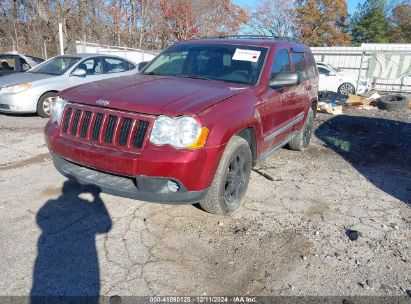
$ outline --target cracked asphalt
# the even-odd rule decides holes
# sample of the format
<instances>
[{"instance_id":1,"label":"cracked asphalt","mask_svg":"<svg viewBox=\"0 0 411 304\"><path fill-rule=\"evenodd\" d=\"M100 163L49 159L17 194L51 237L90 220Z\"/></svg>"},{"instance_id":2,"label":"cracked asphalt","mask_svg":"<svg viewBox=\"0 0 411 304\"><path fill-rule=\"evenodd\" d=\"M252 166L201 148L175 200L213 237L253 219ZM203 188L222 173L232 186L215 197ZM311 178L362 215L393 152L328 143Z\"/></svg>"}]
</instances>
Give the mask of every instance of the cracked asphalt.
<instances>
[{"instance_id":1,"label":"cracked asphalt","mask_svg":"<svg viewBox=\"0 0 411 304\"><path fill-rule=\"evenodd\" d=\"M319 295L323 296L388 295L411 296L411 113L393 115L378 111L349 111L338 117L317 115L317 129L311 147L303 153L282 149L252 172L249 188L241 208L230 216L218 216L205 213L197 206L178 206L154 204L106 195L91 187L81 187L61 176L54 168L43 139L42 129L47 121L35 116L16 116L0 115L0 296L33 295L113 295L128 296L145 295ZM360 235L357 241L348 240L346 229L358 230Z\"/></svg>"}]
</instances>

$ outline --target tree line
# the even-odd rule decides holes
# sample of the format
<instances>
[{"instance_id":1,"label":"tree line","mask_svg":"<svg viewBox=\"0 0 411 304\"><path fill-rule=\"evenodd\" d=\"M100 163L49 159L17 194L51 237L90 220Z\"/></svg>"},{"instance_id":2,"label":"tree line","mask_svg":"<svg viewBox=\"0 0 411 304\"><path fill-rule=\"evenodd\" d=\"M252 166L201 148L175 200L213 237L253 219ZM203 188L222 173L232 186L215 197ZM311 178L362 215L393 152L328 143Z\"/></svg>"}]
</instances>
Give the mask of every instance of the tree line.
<instances>
[{"instance_id":1,"label":"tree line","mask_svg":"<svg viewBox=\"0 0 411 304\"><path fill-rule=\"evenodd\" d=\"M357 45L363 42L384 42L411 43L411 4L409 0L392 2L388 4L386 0L367 0L357 8L352 16L347 15L347 0L262 0L252 7L242 7L230 0L0 0L0 51L9 51L14 49L20 52L45 57L46 53L50 56L58 54L58 23L62 23L66 52L74 52L74 40L83 40L111 45L125 46L144 49L162 49L175 41L206 36L232 35L240 33L294 37L311 46L336 46Z\"/></svg>"}]
</instances>

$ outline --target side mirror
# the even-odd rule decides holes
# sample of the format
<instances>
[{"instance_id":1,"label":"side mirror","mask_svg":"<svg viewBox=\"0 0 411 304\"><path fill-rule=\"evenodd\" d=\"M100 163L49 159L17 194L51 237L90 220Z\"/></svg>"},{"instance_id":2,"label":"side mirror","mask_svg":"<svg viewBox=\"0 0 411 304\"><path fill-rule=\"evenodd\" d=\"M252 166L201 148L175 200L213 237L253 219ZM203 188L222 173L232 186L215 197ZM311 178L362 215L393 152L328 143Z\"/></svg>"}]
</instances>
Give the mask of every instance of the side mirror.
<instances>
[{"instance_id":1,"label":"side mirror","mask_svg":"<svg viewBox=\"0 0 411 304\"><path fill-rule=\"evenodd\" d=\"M277 76L272 77L270 81L269 82L269 87L272 88L278 88L288 86L298 85L300 82L300 77L298 73L294 72L281 72L276 75Z\"/></svg>"},{"instance_id":2,"label":"side mirror","mask_svg":"<svg viewBox=\"0 0 411 304\"><path fill-rule=\"evenodd\" d=\"M140 62L138 66L138 70L139 72L145 68L143 67L146 67L149 62L150 61L144 61Z\"/></svg>"},{"instance_id":3,"label":"side mirror","mask_svg":"<svg viewBox=\"0 0 411 304\"><path fill-rule=\"evenodd\" d=\"M87 72L84 69L78 68L72 72L71 75L73 76L82 77L86 76Z\"/></svg>"},{"instance_id":4,"label":"side mirror","mask_svg":"<svg viewBox=\"0 0 411 304\"><path fill-rule=\"evenodd\" d=\"M23 64L22 65L22 69L24 72L29 70L30 68L29 64L25 63Z\"/></svg>"}]
</instances>

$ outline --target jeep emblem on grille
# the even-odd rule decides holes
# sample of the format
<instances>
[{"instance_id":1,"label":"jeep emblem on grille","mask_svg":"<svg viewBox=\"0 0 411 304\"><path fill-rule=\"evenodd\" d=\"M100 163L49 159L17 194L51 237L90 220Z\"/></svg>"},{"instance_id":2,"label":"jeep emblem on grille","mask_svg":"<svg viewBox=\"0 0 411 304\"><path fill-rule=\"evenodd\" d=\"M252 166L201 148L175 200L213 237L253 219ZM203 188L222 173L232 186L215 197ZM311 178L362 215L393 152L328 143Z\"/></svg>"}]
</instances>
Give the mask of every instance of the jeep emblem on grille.
<instances>
[{"instance_id":1,"label":"jeep emblem on grille","mask_svg":"<svg viewBox=\"0 0 411 304\"><path fill-rule=\"evenodd\" d=\"M110 103L110 101L101 99L98 99L96 102L96 104L106 106Z\"/></svg>"}]
</instances>

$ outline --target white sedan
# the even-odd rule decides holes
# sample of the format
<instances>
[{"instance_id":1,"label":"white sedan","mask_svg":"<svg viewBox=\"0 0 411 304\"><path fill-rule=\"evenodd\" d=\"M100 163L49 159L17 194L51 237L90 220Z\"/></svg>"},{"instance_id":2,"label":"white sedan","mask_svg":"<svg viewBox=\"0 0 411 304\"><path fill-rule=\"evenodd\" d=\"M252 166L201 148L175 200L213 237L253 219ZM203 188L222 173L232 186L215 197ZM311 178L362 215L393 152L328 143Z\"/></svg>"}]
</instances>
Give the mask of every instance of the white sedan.
<instances>
[{"instance_id":1,"label":"white sedan","mask_svg":"<svg viewBox=\"0 0 411 304\"><path fill-rule=\"evenodd\" d=\"M360 80L358 88L357 87L357 78L351 74L344 72L338 68L326 63L318 62L317 61L317 65L319 73L319 91L328 91L337 92L345 95L352 94L359 94L364 93L368 90L368 85L367 81Z\"/></svg>"},{"instance_id":2,"label":"white sedan","mask_svg":"<svg viewBox=\"0 0 411 304\"><path fill-rule=\"evenodd\" d=\"M94 54L76 54L72 55L63 55L55 57L44 62L26 72L0 77L0 112L11 113L36 113L42 117L50 117L50 106L59 91L82 84L99 80L116 77L134 74L138 73L137 66L126 59L110 55Z\"/></svg>"}]
</instances>

